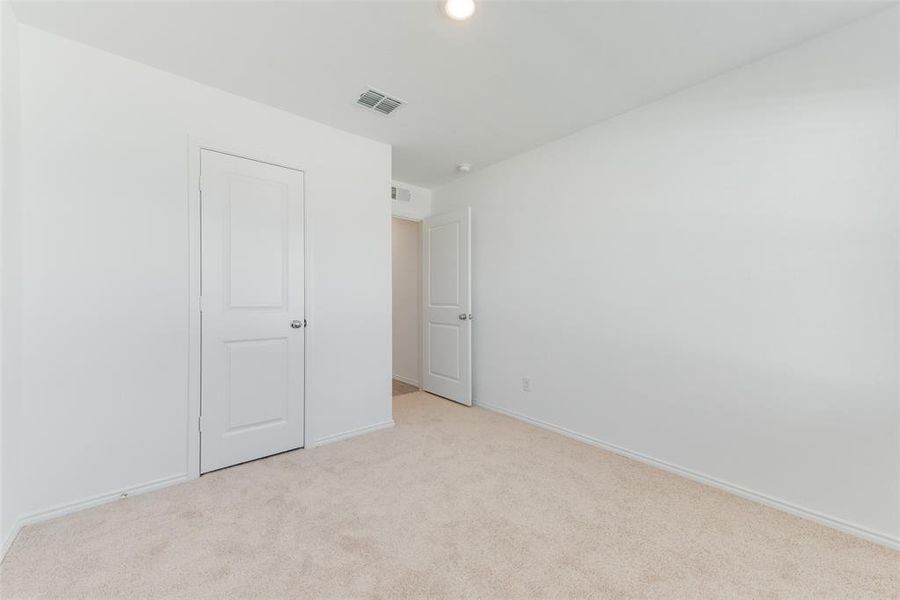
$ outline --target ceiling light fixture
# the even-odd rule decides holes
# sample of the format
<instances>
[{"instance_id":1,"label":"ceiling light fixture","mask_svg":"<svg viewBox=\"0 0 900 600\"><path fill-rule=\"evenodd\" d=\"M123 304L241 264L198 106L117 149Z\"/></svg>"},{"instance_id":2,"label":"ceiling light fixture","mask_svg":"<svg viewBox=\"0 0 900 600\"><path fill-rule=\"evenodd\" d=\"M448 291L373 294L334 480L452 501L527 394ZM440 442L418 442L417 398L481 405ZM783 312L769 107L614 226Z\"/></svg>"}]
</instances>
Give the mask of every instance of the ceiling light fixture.
<instances>
[{"instance_id":1,"label":"ceiling light fixture","mask_svg":"<svg viewBox=\"0 0 900 600\"><path fill-rule=\"evenodd\" d=\"M462 173L468 173L471 171L472 165L469 163L460 163L457 167L457 171L461 172Z\"/></svg>"},{"instance_id":2,"label":"ceiling light fixture","mask_svg":"<svg viewBox=\"0 0 900 600\"><path fill-rule=\"evenodd\" d=\"M475 10L475 5L474 0L443 0L441 1L443 11L449 18L460 21L470 18Z\"/></svg>"}]
</instances>

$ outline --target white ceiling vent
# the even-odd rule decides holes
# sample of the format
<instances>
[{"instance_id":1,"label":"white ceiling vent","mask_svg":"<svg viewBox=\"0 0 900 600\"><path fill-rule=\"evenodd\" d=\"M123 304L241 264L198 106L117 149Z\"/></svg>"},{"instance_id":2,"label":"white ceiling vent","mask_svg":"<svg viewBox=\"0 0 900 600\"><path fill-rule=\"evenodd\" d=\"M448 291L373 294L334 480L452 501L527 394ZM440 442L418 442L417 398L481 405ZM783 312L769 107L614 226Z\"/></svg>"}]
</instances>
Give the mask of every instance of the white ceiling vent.
<instances>
[{"instance_id":1,"label":"white ceiling vent","mask_svg":"<svg viewBox=\"0 0 900 600\"><path fill-rule=\"evenodd\" d=\"M391 186L391 196L393 200L397 200L403 202L407 202L411 201L411 193L408 189L395 186Z\"/></svg>"},{"instance_id":2,"label":"white ceiling vent","mask_svg":"<svg viewBox=\"0 0 900 600\"><path fill-rule=\"evenodd\" d=\"M374 89L369 89L359 95L356 103L361 106L373 110L385 115L389 115L403 105L403 101L389 96L384 93Z\"/></svg>"}]
</instances>

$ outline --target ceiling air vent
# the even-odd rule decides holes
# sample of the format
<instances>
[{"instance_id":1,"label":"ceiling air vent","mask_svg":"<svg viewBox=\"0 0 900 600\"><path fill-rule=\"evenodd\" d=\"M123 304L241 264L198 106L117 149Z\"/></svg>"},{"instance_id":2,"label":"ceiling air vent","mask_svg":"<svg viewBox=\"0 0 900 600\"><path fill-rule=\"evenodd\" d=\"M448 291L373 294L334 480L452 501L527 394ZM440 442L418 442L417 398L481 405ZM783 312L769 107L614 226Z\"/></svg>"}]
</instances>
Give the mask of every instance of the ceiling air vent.
<instances>
[{"instance_id":1,"label":"ceiling air vent","mask_svg":"<svg viewBox=\"0 0 900 600\"><path fill-rule=\"evenodd\" d=\"M356 102L360 106L376 111L384 115L389 115L405 103L401 100L391 97L384 93L374 89L369 89L360 95Z\"/></svg>"},{"instance_id":2,"label":"ceiling air vent","mask_svg":"<svg viewBox=\"0 0 900 600\"><path fill-rule=\"evenodd\" d=\"M391 199L405 202L409 202L411 199L411 193L408 189L395 186L391 186Z\"/></svg>"}]
</instances>

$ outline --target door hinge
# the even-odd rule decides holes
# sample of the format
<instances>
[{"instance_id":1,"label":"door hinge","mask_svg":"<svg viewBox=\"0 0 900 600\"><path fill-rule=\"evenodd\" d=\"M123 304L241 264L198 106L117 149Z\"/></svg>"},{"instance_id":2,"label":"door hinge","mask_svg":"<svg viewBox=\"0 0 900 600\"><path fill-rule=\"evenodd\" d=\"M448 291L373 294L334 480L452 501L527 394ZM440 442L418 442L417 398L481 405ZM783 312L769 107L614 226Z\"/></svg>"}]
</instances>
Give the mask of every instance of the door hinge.
<instances>
[{"instance_id":1,"label":"door hinge","mask_svg":"<svg viewBox=\"0 0 900 600\"><path fill-rule=\"evenodd\" d=\"M202 314L204 307L203 301L203 297L202 294L199 298L199 309Z\"/></svg>"},{"instance_id":2,"label":"door hinge","mask_svg":"<svg viewBox=\"0 0 900 600\"><path fill-rule=\"evenodd\" d=\"M202 432L203 430L203 418L201 415L198 419L198 431Z\"/></svg>"},{"instance_id":3,"label":"door hinge","mask_svg":"<svg viewBox=\"0 0 900 600\"><path fill-rule=\"evenodd\" d=\"M202 176L199 176L198 179L198 191L202 191Z\"/></svg>"}]
</instances>

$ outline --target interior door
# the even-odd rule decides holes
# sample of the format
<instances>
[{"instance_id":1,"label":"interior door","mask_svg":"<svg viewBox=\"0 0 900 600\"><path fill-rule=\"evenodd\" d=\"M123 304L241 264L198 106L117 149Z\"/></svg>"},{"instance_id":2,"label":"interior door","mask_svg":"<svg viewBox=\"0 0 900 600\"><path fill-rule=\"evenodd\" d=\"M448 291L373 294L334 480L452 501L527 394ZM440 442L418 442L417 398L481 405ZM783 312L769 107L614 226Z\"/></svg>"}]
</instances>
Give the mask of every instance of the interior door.
<instances>
[{"instance_id":1,"label":"interior door","mask_svg":"<svg viewBox=\"0 0 900 600\"><path fill-rule=\"evenodd\" d=\"M423 321L424 352L423 383L424 390L469 406L472 404L471 335L472 317L471 311L470 249L470 207L461 210L425 218L423 230Z\"/></svg>"},{"instance_id":2,"label":"interior door","mask_svg":"<svg viewBox=\"0 0 900 600\"><path fill-rule=\"evenodd\" d=\"M201 151L201 326L202 330L201 387L201 473L304 446L304 279L303 172L208 150Z\"/></svg>"}]
</instances>

